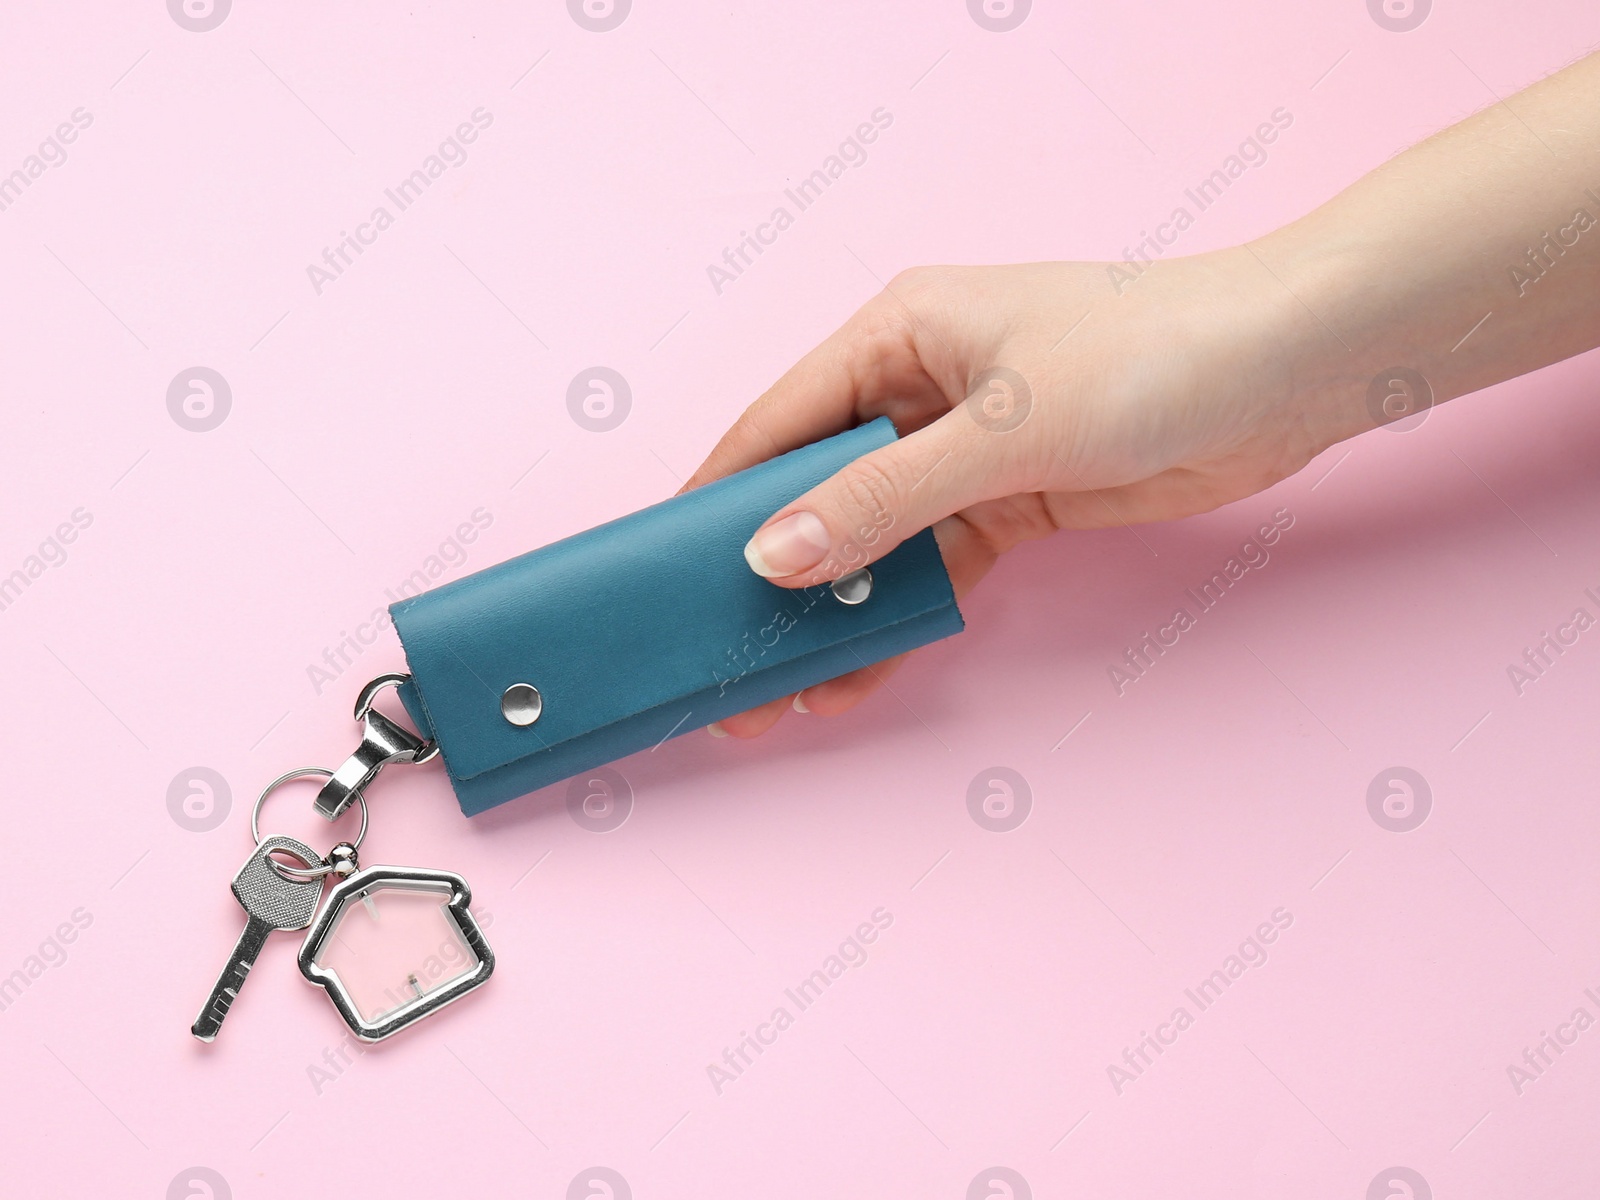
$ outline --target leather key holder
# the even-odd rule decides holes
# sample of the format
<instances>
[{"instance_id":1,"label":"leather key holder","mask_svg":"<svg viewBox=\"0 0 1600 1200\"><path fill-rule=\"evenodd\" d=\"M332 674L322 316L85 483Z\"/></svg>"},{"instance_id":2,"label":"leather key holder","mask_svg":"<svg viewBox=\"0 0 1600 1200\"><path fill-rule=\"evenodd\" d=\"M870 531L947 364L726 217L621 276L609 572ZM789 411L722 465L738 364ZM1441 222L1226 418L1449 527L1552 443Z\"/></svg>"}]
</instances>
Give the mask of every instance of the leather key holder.
<instances>
[{"instance_id":1,"label":"leather key holder","mask_svg":"<svg viewBox=\"0 0 1600 1200\"><path fill-rule=\"evenodd\" d=\"M932 531L917 532L867 569L860 567L892 522L890 513L857 531L838 557L836 582L806 589L783 589L754 574L742 556L745 543L770 515L850 463L897 437L889 419L880 419L390 606L411 672L399 695L423 737L436 742L461 808L471 815L742 711L958 632L964 625Z\"/></svg>"},{"instance_id":2,"label":"leather key holder","mask_svg":"<svg viewBox=\"0 0 1600 1200\"><path fill-rule=\"evenodd\" d=\"M231 887L248 921L190 1032L203 1042L214 1040L272 929L309 929L298 958L302 976L324 989L356 1038L386 1039L474 991L491 977L497 960L470 908L470 886L456 873L411 866L361 866L357 855L368 828L367 788L389 764L421 765L440 757L463 810L471 815L718 720L959 631L963 625L933 533L918 531L869 567L863 565L894 522L893 513L876 513L819 567L831 583L804 589L781 589L752 572L742 548L766 518L852 461L894 440L894 426L883 418L391 606L412 673L381 675L361 688L353 714L362 731L357 749L335 770L314 766L291 769L265 785L250 813L253 851ZM324 779L313 808L330 821L358 806L360 830L322 856L296 839L260 834L261 807L278 788L309 776ZM376 698L394 686L421 733L409 731L374 708ZM326 878L339 879L317 912Z\"/></svg>"}]
</instances>

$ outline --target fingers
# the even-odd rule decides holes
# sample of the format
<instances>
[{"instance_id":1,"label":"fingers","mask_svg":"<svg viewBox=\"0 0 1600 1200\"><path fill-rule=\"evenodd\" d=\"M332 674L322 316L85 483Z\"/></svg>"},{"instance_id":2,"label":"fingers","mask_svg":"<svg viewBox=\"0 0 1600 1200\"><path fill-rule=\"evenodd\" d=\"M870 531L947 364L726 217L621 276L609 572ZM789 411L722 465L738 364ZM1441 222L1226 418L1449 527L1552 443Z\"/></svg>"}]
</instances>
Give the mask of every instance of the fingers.
<instances>
[{"instance_id":1,"label":"fingers","mask_svg":"<svg viewBox=\"0 0 1600 1200\"><path fill-rule=\"evenodd\" d=\"M917 532L971 504L1017 490L1004 439L978 426L963 404L927 426L857 460L777 512L756 531L745 548L746 561L756 573L783 587L802 587L830 581L877 560Z\"/></svg>"},{"instance_id":2,"label":"fingers","mask_svg":"<svg viewBox=\"0 0 1600 1200\"><path fill-rule=\"evenodd\" d=\"M901 429L918 427L949 407L947 399L922 367L916 344L903 313L886 309L887 301L880 295L853 315L850 320L797 363L743 413L684 486L685 491L851 427L879 415L889 415Z\"/></svg>"},{"instance_id":3,"label":"fingers","mask_svg":"<svg viewBox=\"0 0 1600 1200\"><path fill-rule=\"evenodd\" d=\"M902 654L809 687L797 696L788 696L711 726L712 736L754 737L767 731L790 710L827 717L843 714L870 696L903 664L910 654ZM994 564L997 556L993 547L977 529L958 516L937 523L933 528L958 601L965 596Z\"/></svg>"},{"instance_id":4,"label":"fingers","mask_svg":"<svg viewBox=\"0 0 1600 1200\"><path fill-rule=\"evenodd\" d=\"M864 667L807 689L797 697L799 705L790 705L798 711L825 717L837 716L851 709L882 686L887 679L898 669L909 655L903 654L868 667Z\"/></svg>"},{"instance_id":5,"label":"fingers","mask_svg":"<svg viewBox=\"0 0 1600 1200\"><path fill-rule=\"evenodd\" d=\"M858 335L855 318L801 359L739 417L682 489L687 491L800 446L841 431L853 425L855 405L864 377L863 365L874 349Z\"/></svg>"},{"instance_id":6,"label":"fingers","mask_svg":"<svg viewBox=\"0 0 1600 1200\"><path fill-rule=\"evenodd\" d=\"M836 716L852 708L880 687L909 655L903 654L810 687L798 695L785 696L758 707L725 719L708 727L713 737L730 736L742 739L754 738L768 731L788 712L813 713L822 716Z\"/></svg>"},{"instance_id":7,"label":"fingers","mask_svg":"<svg viewBox=\"0 0 1600 1200\"><path fill-rule=\"evenodd\" d=\"M713 736L727 735L743 739L756 737L770 729L791 707L793 696L785 696L758 707L727 718L708 727Z\"/></svg>"}]
</instances>

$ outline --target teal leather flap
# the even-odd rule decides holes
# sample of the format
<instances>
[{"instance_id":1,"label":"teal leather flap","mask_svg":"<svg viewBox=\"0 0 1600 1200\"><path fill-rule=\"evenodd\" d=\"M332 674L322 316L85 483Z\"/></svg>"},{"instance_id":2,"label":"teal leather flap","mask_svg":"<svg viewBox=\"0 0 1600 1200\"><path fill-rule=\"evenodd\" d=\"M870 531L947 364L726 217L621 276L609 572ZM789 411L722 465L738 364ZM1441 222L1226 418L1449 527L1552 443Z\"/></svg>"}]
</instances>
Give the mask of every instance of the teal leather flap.
<instances>
[{"instance_id":1,"label":"teal leather flap","mask_svg":"<svg viewBox=\"0 0 1600 1200\"><path fill-rule=\"evenodd\" d=\"M742 555L746 541L769 515L854 459L894 439L893 425L881 419L393 605L390 609L405 649L413 681L401 694L414 718L435 738L464 806L476 812L487 794L480 788L469 808L470 781L498 772L504 781L489 790L497 797L511 787L525 791L743 710L838 673L852 644L864 646L900 626L892 642L924 642L962 628L951 588L931 532L921 531L872 566L873 588L865 603L846 606L828 588L782 589L753 574ZM514 725L501 714L501 694L519 682L539 689L542 713L532 725ZM811 679L803 664L826 659L828 672ZM528 770L504 772L527 759Z\"/></svg>"}]
</instances>

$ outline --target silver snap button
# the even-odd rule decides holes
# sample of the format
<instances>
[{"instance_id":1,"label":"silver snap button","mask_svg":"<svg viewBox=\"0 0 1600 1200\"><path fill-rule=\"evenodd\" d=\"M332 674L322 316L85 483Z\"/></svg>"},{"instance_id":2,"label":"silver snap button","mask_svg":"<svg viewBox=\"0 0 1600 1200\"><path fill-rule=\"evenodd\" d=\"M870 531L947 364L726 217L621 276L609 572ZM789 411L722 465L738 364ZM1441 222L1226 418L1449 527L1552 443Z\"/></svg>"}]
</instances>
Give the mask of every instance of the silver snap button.
<instances>
[{"instance_id":1,"label":"silver snap button","mask_svg":"<svg viewBox=\"0 0 1600 1200\"><path fill-rule=\"evenodd\" d=\"M861 568L848 574L833 582L830 586L834 595L841 603L852 606L861 604L867 600L871 593L873 585L873 578L869 568Z\"/></svg>"},{"instance_id":2,"label":"silver snap button","mask_svg":"<svg viewBox=\"0 0 1600 1200\"><path fill-rule=\"evenodd\" d=\"M532 725L540 718L542 711L542 698L536 687L526 683L516 683L507 688L501 698L500 706L502 714L509 723L523 727Z\"/></svg>"}]
</instances>

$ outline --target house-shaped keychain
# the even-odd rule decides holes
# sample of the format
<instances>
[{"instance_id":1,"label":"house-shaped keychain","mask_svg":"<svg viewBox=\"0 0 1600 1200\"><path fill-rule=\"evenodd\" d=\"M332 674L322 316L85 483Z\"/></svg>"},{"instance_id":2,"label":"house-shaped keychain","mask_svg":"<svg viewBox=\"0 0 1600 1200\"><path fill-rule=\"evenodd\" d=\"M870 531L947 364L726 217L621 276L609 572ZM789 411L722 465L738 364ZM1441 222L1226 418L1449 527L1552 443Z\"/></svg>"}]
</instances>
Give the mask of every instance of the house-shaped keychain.
<instances>
[{"instance_id":1,"label":"house-shaped keychain","mask_svg":"<svg viewBox=\"0 0 1600 1200\"><path fill-rule=\"evenodd\" d=\"M308 980L324 988L351 1029L364 1041L380 1041L446 1005L485 982L494 969L494 956L469 908L470 888L461 876L445 871L399 866L366 867L336 884L308 932L299 955L300 969Z\"/></svg>"}]
</instances>

